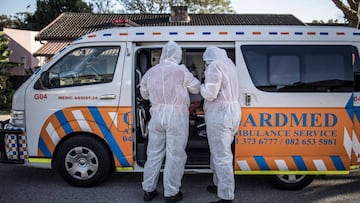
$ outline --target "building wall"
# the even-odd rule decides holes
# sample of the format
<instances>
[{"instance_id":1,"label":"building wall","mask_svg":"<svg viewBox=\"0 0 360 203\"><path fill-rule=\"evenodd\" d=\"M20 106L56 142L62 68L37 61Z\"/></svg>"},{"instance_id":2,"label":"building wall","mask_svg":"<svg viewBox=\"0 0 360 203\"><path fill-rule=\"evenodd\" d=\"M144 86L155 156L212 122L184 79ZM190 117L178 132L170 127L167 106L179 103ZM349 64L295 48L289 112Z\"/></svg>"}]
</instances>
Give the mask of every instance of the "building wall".
<instances>
[{"instance_id":1,"label":"building wall","mask_svg":"<svg viewBox=\"0 0 360 203\"><path fill-rule=\"evenodd\" d=\"M8 37L10 41L8 45L12 52L9 58L11 62L22 64L17 67L11 68L10 73L12 75L24 75L31 74L37 66L41 65L40 62L40 58L34 57L33 54L43 45L39 41L35 41L35 37L38 32L34 31L21 30L4 28L4 32Z\"/></svg>"}]
</instances>

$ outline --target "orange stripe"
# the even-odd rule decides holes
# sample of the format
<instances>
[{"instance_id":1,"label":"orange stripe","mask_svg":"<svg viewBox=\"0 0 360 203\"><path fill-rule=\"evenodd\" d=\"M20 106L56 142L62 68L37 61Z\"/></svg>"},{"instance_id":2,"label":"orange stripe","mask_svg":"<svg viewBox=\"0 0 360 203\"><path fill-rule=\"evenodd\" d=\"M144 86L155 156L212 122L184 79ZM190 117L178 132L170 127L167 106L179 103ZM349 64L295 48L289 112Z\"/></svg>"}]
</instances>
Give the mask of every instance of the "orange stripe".
<instances>
[{"instance_id":1,"label":"orange stripe","mask_svg":"<svg viewBox=\"0 0 360 203\"><path fill-rule=\"evenodd\" d=\"M55 142L54 144L52 140L46 131L43 135L42 133L42 136L41 136L45 144L51 153L53 153L55 149Z\"/></svg>"},{"instance_id":2,"label":"orange stripe","mask_svg":"<svg viewBox=\"0 0 360 203\"><path fill-rule=\"evenodd\" d=\"M38 156L43 157L44 155L40 149L39 147L38 150L38 154L37 152Z\"/></svg>"},{"instance_id":3,"label":"orange stripe","mask_svg":"<svg viewBox=\"0 0 360 203\"><path fill-rule=\"evenodd\" d=\"M115 108L99 107L98 109L100 113L101 116L105 122L107 127L110 129L111 124L112 126L113 120L110 115L109 112L116 112L116 108Z\"/></svg>"},{"instance_id":4,"label":"orange stripe","mask_svg":"<svg viewBox=\"0 0 360 203\"><path fill-rule=\"evenodd\" d=\"M354 116L354 129L355 133L354 137L355 135L360 142L360 124L359 120L357 116ZM358 158L353 149L352 152L352 160L351 165L360 165L360 161L358 161Z\"/></svg>"},{"instance_id":5,"label":"orange stripe","mask_svg":"<svg viewBox=\"0 0 360 203\"><path fill-rule=\"evenodd\" d=\"M69 123L69 124L75 133L76 132L80 131L82 130L74 116L73 117L72 110L74 109L65 109L64 111L63 109L64 116L65 114L66 119Z\"/></svg>"},{"instance_id":6,"label":"orange stripe","mask_svg":"<svg viewBox=\"0 0 360 203\"><path fill-rule=\"evenodd\" d=\"M269 158L265 157L264 157L267 164L270 169L274 169L278 170L278 166L276 164L274 157Z\"/></svg>"},{"instance_id":7,"label":"orange stripe","mask_svg":"<svg viewBox=\"0 0 360 203\"><path fill-rule=\"evenodd\" d=\"M290 157L286 158L285 159L285 160L289 170L298 170L298 168L294 160Z\"/></svg>"},{"instance_id":8,"label":"orange stripe","mask_svg":"<svg viewBox=\"0 0 360 203\"><path fill-rule=\"evenodd\" d=\"M252 32L253 35L261 35L261 32Z\"/></svg>"},{"instance_id":9,"label":"orange stripe","mask_svg":"<svg viewBox=\"0 0 360 203\"><path fill-rule=\"evenodd\" d=\"M195 32L186 32L186 35L195 35Z\"/></svg>"},{"instance_id":10,"label":"orange stripe","mask_svg":"<svg viewBox=\"0 0 360 203\"><path fill-rule=\"evenodd\" d=\"M228 32L219 32L219 35L228 35Z\"/></svg>"},{"instance_id":11,"label":"orange stripe","mask_svg":"<svg viewBox=\"0 0 360 203\"><path fill-rule=\"evenodd\" d=\"M51 115L48 121L51 123L59 137L62 138L66 135L66 134L62 126L56 117L54 113L53 115ZM47 124L43 126L44 130L47 126Z\"/></svg>"},{"instance_id":12,"label":"orange stripe","mask_svg":"<svg viewBox=\"0 0 360 203\"><path fill-rule=\"evenodd\" d=\"M248 163L251 170L260 170L260 169L256 161L254 160L256 159L251 158L250 159L246 159L246 160Z\"/></svg>"},{"instance_id":13,"label":"orange stripe","mask_svg":"<svg viewBox=\"0 0 360 203\"><path fill-rule=\"evenodd\" d=\"M330 157L325 157L327 158L323 158L324 163L328 171L329 170L335 171L336 169L336 167ZM346 168L345 162L344 165Z\"/></svg>"},{"instance_id":14,"label":"orange stripe","mask_svg":"<svg viewBox=\"0 0 360 203\"><path fill-rule=\"evenodd\" d=\"M84 108L85 109L81 109L82 114L83 114L87 121L89 126L90 126L92 133L93 133L104 138L104 136L101 131L93 117L88 109Z\"/></svg>"},{"instance_id":15,"label":"orange stripe","mask_svg":"<svg viewBox=\"0 0 360 203\"><path fill-rule=\"evenodd\" d=\"M315 165L314 162L314 160L324 160L324 158L327 158L325 156L320 159L316 159L315 157L311 157L309 158L305 156L302 156L302 157L307 168L307 170L312 171L316 171L318 170Z\"/></svg>"}]
</instances>

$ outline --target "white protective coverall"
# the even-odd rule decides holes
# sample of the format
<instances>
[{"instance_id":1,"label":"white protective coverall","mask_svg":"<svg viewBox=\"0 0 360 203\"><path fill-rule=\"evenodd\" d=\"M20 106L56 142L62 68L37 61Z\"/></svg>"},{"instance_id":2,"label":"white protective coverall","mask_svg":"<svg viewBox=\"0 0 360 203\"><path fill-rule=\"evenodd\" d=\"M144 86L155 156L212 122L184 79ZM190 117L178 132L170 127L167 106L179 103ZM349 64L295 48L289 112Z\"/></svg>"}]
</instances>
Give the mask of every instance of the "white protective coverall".
<instances>
[{"instance_id":1,"label":"white protective coverall","mask_svg":"<svg viewBox=\"0 0 360 203\"><path fill-rule=\"evenodd\" d=\"M205 82L201 85L200 92L204 99L204 108L207 134L211 155L210 160L212 168L214 172L213 181L217 188L217 194L219 198L227 200L233 200L235 185L233 167L233 156L231 146L234 139L234 136L238 129L241 116L239 100L239 86L237 70L234 64L227 55L225 50L215 47L208 47L203 54L203 59L208 65L205 70Z\"/></svg>"},{"instance_id":2,"label":"white protective coverall","mask_svg":"<svg viewBox=\"0 0 360 203\"><path fill-rule=\"evenodd\" d=\"M151 103L151 108L150 110L151 118L148 125L149 131L147 154L147 160L145 164L142 185L144 191L151 192L156 189L161 166L163 162L166 153L166 157L163 177L164 191L164 196L169 197L177 194L181 185L181 180L184 172L184 168L187 157L185 150L188 139L189 117L189 107L190 103L189 92L195 94L199 93L200 83L189 71L185 65L179 65L182 57L182 50L175 42L169 41L163 48L159 63L146 72L141 81L140 88L140 93L144 99L149 99Z\"/></svg>"}]
</instances>

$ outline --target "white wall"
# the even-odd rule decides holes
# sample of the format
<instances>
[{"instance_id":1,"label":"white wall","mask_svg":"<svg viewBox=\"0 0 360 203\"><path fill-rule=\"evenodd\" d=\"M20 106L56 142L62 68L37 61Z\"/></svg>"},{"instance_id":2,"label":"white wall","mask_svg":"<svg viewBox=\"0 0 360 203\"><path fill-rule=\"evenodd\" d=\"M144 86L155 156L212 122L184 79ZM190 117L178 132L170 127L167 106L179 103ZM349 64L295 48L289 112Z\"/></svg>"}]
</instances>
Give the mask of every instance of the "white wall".
<instances>
[{"instance_id":1,"label":"white wall","mask_svg":"<svg viewBox=\"0 0 360 203\"><path fill-rule=\"evenodd\" d=\"M8 46L12 51L12 52L9 58L11 62L19 63L23 65L13 68L10 70L11 75L26 75L26 69L29 70L29 69L34 70L34 67L41 65L39 57L34 57L33 55L37 50L43 46L39 41L35 41L35 37L38 33L37 31L33 31L13 29L4 28L4 33L8 36L10 41Z\"/></svg>"}]
</instances>

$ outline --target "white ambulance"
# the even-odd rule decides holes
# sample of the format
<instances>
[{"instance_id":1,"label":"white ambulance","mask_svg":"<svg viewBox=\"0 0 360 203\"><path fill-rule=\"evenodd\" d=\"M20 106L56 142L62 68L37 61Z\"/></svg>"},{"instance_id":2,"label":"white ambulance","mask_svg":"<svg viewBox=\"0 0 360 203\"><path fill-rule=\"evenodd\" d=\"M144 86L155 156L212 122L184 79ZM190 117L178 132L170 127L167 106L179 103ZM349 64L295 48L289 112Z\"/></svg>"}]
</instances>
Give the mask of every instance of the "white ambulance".
<instances>
[{"instance_id":1,"label":"white ambulance","mask_svg":"<svg viewBox=\"0 0 360 203\"><path fill-rule=\"evenodd\" d=\"M52 61L42 67L17 90L13 98L11 123L0 134L0 155L2 163L15 163L33 167L55 168L69 184L77 186L94 186L102 182L113 172L142 172L146 158L147 136L147 123L150 117L149 113L150 103L141 98L138 91L141 78L150 67L158 63L163 45L170 40L177 42L183 49L183 62L199 79L203 78L204 65L202 55L206 47L217 46L225 49L238 68L242 111L242 119L233 145L234 159L234 170L236 175L271 175L276 186L283 189L300 189L310 184L315 175L346 174L360 165L360 62L359 58L360 30L342 27L283 26L176 26L172 27L120 27L103 30L88 34L75 41L55 55ZM186 172L209 173L209 153L200 95L191 95L192 101L190 108L190 130L187 148L188 158L186 165Z\"/></svg>"}]
</instances>

